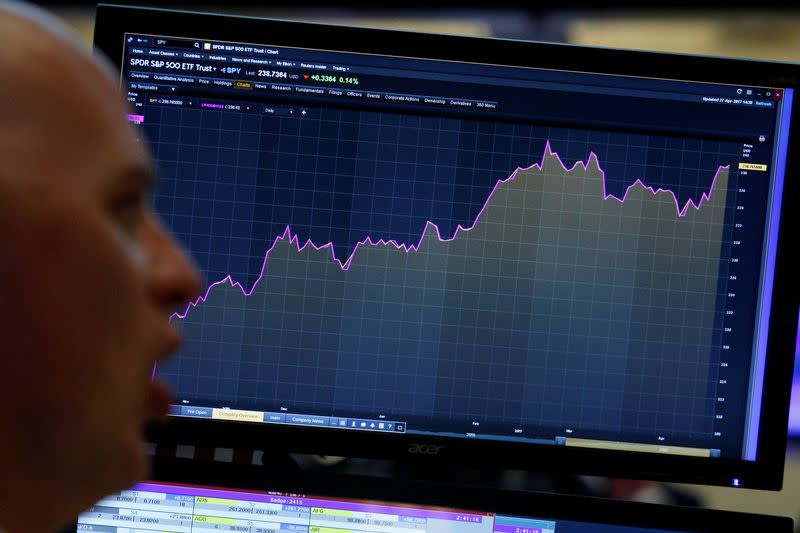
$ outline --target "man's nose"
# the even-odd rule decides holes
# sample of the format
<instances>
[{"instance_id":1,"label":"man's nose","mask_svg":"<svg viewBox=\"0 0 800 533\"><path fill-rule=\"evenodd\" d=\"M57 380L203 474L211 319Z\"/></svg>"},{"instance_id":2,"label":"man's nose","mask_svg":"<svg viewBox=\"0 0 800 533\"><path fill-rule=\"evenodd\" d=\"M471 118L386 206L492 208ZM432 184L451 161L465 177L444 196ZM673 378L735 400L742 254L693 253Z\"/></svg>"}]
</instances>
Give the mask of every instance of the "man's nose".
<instances>
[{"instance_id":1,"label":"man's nose","mask_svg":"<svg viewBox=\"0 0 800 533\"><path fill-rule=\"evenodd\" d=\"M171 236L161 222L154 217L150 251L152 260L150 275L151 279L152 295L166 313L172 313L180 306L197 297L201 289L201 279L198 269L183 247Z\"/></svg>"}]
</instances>

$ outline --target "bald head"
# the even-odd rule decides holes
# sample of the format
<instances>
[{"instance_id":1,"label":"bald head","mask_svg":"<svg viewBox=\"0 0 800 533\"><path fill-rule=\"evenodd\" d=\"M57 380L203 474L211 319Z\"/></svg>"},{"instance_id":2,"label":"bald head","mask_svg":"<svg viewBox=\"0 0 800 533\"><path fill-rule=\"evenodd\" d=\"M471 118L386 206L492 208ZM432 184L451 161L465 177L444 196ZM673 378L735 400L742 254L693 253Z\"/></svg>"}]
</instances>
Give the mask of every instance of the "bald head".
<instances>
[{"instance_id":1,"label":"bald head","mask_svg":"<svg viewBox=\"0 0 800 533\"><path fill-rule=\"evenodd\" d=\"M85 75L94 80L103 79L106 85L98 88L98 92L106 93L113 84L113 71L104 60L90 57L88 47L57 19L49 14L27 5L12 2L0 4L0 33L3 45L0 49L0 70L4 75L4 82L0 87L0 95L21 99L10 101L16 104L24 104L31 100L21 100L25 94L36 97L38 84L52 80L54 75L70 81ZM15 105L10 116L19 116ZM9 117L5 112L0 119Z\"/></svg>"},{"instance_id":2,"label":"bald head","mask_svg":"<svg viewBox=\"0 0 800 533\"><path fill-rule=\"evenodd\" d=\"M153 366L177 350L181 336L167 321L170 312L200 291L195 269L152 212L149 193L154 179L150 154L126 119L127 106L107 63L92 57L73 35L50 16L19 4L0 5L0 242L4 248L0 266L0 336L5 344L0 356L0 405L14 407L0 410L0 471L13 492L0 490L0 531L53 529L109 492L127 487L146 474L142 427L148 420L166 415L170 398L164 387L152 380ZM49 502L46 510L32 504L42 498Z\"/></svg>"},{"instance_id":3,"label":"bald head","mask_svg":"<svg viewBox=\"0 0 800 533\"><path fill-rule=\"evenodd\" d=\"M3 37L3 45L0 49L0 72L3 82L0 86L0 158L7 162L11 156L22 164L30 164L47 157L41 150L49 151L56 148L56 144L72 137L84 147L92 145L97 138L120 128L109 128L110 124L119 122L126 109L111 67L104 59L91 57L87 47L55 18L32 7L12 2L0 6L0 33ZM5 165L0 168L0 178L20 177L20 169ZM33 138L42 141L46 137L49 142L30 142Z\"/></svg>"}]
</instances>

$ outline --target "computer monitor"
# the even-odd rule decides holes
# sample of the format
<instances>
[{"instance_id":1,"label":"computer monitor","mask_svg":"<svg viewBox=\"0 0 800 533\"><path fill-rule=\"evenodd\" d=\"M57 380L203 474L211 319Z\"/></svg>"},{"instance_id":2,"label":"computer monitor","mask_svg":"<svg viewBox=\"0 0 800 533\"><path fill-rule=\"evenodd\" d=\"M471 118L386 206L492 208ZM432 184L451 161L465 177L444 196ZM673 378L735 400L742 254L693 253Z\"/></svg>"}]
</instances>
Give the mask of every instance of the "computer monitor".
<instances>
[{"instance_id":1,"label":"computer monitor","mask_svg":"<svg viewBox=\"0 0 800 533\"><path fill-rule=\"evenodd\" d=\"M460 533L670 533L750 531L792 532L792 519L788 518L680 507L541 493L501 491L342 476L297 475L290 478L263 477L265 468L211 462L199 465L191 460L157 470L153 480L137 484L130 489L105 497L79 516L76 530L110 533L118 531L245 531L255 533L433 533L437 532Z\"/></svg>"},{"instance_id":2,"label":"computer monitor","mask_svg":"<svg viewBox=\"0 0 800 533\"><path fill-rule=\"evenodd\" d=\"M798 197L798 136L791 136L798 67L793 65L377 30L100 5L94 43L117 64L134 121L152 144L160 175L154 199L156 209L193 254L207 276L203 293L171 315L187 340L179 355L156 370L176 391L172 423L153 439L227 446L284 446L299 453L422 458L491 463L510 468L547 469L767 488L781 487L798 297L789 256L797 219L787 200Z\"/></svg>"}]
</instances>

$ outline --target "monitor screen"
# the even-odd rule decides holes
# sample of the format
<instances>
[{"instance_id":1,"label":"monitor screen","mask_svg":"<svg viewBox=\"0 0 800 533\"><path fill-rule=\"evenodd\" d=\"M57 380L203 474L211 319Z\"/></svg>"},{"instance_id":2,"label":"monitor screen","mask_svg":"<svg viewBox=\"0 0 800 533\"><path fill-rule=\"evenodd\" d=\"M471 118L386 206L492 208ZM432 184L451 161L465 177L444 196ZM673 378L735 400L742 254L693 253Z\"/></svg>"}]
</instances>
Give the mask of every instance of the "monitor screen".
<instances>
[{"instance_id":1,"label":"monitor screen","mask_svg":"<svg viewBox=\"0 0 800 533\"><path fill-rule=\"evenodd\" d=\"M354 476L331 472L283 471L266 461L269 466L175 459L162 456L155 459L155 469L150 480L103 498L79 516L76 526L77 531L120 532L172 531L176 533L194 531L239 531L259 533L567 533L575 531L595 533L667 533L751 531L789 532L793 521L789 518L555 494L456 486L437 479L424 483L368 476Z\"/></svg>"},{"instance_id":2,"label":"monitor screen","mask_svg":"<svg viewBox=\"0 0 800 533\"><path fill-rule=\"evenodd\" d=\"M785 85L713 83L664 71L659 75L616 75L612 62L591 64L592 69L536 68L537 58L523 54L526 44L494 42L495 61L445 60L436 55L459 57L456 38L439 37L452 51L410 50L418 35L377 33L383 44L353 30L323 46L310 34L345 30L278 22L258 33L253 19L241 38L217 38L235 33L237 20L167 28L141 16L137 26L118 21L112 40L133 121L150 142L161 175L154 196L155 208L199 263L207 278L203 293L170 316L186 337L178 356L156 369L175 391L174 417L314 429L318 435L339 433L423 437L608 450L751 462L758 458L769 326L794 89Z\"/></svg>"},{"instance_id":3,"label":"monitor screen","mask_svg":"<svg viewBox=\"0 0 800 533\"><path fill-rule=\"evenodd\" d=\"M104 498L80 515L76 530L109 533L121 531L169 531L177 533L201 531L239 531L257 533L545 533L593 532L598 533L678 533L682 530L660 528L657 523L649 527L636 527L598 522L554 519L550 517L514 516L469 510L390 503L386 502L321 497L273 492L242 490L160 482L146 482Z\"/></svg>"}]
</instances>

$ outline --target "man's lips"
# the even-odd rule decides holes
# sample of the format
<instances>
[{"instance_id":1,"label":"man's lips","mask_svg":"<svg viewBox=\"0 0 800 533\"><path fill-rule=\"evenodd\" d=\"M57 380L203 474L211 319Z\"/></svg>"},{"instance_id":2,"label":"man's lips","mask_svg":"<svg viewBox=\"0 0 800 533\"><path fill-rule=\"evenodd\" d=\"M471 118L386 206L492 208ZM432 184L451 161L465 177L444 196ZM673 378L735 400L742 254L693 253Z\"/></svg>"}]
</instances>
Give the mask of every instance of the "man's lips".
<instances>
[{"instance_id":1,"label":"man's lips","mask_svg":"<svg viewBox=\"0 0 800 533\"><path fill-rule=\"evenodd\" d=\"M157 366L172 357L182 344L183 338L181 331L173 325L165 322L166 328L163 338L163 344L160 351L160 356L155 359L152 371L150 386L149 407L147 415L148 419L163 422L167 419L169 412L170 405L173 400L172 395L165 383L156 378Z\"/></svg>"},{"instance_id":2,"label":"man's lips","mask_svg":"<svg viewBox=\"0 0 800 533\"><path fill-rule=\"evenodd\" d=\"M183 343L183 336L181 331L173 325L166 323L167 327L164 336L159 357L155 360L156 364L166 361L176 353Z\"/></svg>"}]
</instances>

